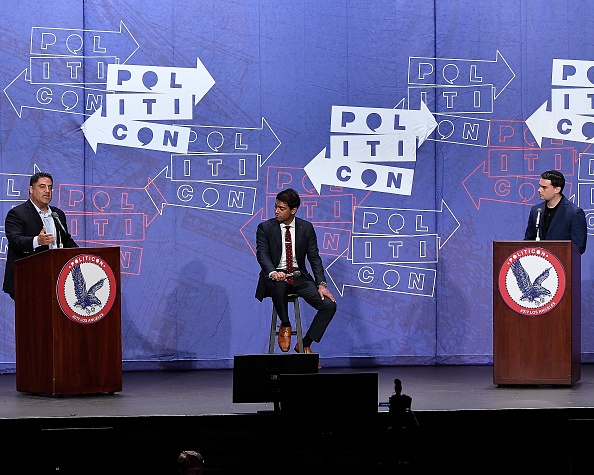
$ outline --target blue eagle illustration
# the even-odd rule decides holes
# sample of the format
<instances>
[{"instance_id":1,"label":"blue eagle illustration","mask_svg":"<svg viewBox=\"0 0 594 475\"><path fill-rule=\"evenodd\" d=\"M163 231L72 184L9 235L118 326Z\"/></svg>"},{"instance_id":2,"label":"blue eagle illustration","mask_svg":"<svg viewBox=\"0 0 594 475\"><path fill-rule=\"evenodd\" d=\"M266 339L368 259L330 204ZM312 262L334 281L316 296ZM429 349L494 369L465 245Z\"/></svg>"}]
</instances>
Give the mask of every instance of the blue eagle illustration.
<instances>
[{"instance_id":1,"label":"blue eagle illustration","mask_svg":"<svg viewBox=\"0 0 594 475\"><path fill-rule=\"evenodd\" d=\"M512 263L511 268L517 282L519 288L522 293L520 300L536 303L543 303L545 296L550 296L551 292L541 285L544 280L548 278L551 267L546 268L531 284L529 276L519 260L517 260Z\"/></svg>"},{"instance_id":2,"label":"blue eagle illustration","mask_svg":"<svg viewBox=\"0 0 594 475\"><path fill-rule=\"evenodd\" d=\"M72 276L74 284L75 295L77 300L74 304L75 307L79 307L88 313L94 312L96 306L100 306L102 303L95 294L103 285L106 278L103 278L94 284L87 290L86 282L79 264L72 269Z\"/></svg>"}]
</instances>

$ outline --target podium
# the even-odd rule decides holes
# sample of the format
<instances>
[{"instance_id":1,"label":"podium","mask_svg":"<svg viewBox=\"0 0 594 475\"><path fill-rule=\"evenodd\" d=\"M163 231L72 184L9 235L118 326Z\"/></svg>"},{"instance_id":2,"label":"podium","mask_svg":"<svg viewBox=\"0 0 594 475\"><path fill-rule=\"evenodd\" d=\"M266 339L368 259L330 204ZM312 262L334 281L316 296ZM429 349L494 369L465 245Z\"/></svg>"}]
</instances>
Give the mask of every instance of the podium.
<instances>
[{"instance_id":1,"label":"podium","mask_svg":"<svg viewBox=\"0 0 594 475\"><path fill-rule=\"evenodd\" d=\"M50 395L74 395L122 391L121 306L119 283L120 279L120 247L95 247L54 249L38 253L15 261L15 328L16 350L16 391Z\"/></svg>"},{"instance_id":2,"label":"podium","mask_svg":"<svg viewBox=\"0 0 594 475\"><path fill-rule=\"evenodd\" d=\"M493 243L493 367L494 383L498 385L561 385L570 386L581 378L581 256L576 246L570 241L501 241Z\"/></svg>"}]
</instances>

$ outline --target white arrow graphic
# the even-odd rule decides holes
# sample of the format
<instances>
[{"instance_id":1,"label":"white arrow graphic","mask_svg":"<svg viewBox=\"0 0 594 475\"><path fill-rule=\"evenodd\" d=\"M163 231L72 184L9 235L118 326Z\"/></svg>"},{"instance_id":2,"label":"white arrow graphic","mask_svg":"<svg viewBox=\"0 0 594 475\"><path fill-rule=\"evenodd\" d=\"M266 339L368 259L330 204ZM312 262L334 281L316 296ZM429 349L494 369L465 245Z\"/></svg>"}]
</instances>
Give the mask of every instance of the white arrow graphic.
<instances>
[{"instance_id":1,"label":"white arrow graphic","mask_svg":"<svg viewBox=\"0 0 594 475\"><path fill-rule=\"evenodd\" d=\"M341 160L336 160L325 158L326 148L325 148L303 168L319 195L323 184L348 187L358 189L404 195L410 195L412 191L412 186L414 173L413 169L362 163L354 161L345 162Z\"/></svg>"},{"instance_id":2,"label":"white arrow graphic","mask_svg":"<svg viewBox=\"0 0 594 475\"><path fill-rule=\"evenodd\" d=\"M147 122L135 121L123 121L119 118L101 117L101 108L85 121L81 127L86 138L95 153L99 143L136 148L181 153L187 153L189 141L190 129L184 127Z\"/></svg>"},{"instance_id":3,"label":"white arrow graphic","mask_svg":"<svg viewBox=\"0 0 594 475\"><path fill-rule=\"evenodd\" d=\"M421 102L421 110L372 108L340 106L332 106L331 123L331 133L354 134L403 134L409 138L418 138L419 147L437 126L436 120L425 104Z\"/></svg>"},{"instance_id":4,"label":"white arrow graphic","mask_svg":"<svg viewBox=\"0 0 594 475\"><path fill-rule=\"evenodd\" d=\"M123 21L120 21L119 31L111 31L37 27L31 27L31 54L38 55L65 56L89 54L95 56L99 55L116 56L120 59L120 63L124 64L141 47ZM125 55L127 55L122 62L121 58ZM122 55L121 50L125 51Z\"/></svg>"},{"instance_id":5,"label":"white arrow graphic","mask_svg":"<svg viewBox=\"0 0 594 475\"><path fill-rule=\"evenodd\" d=\"M411 138L397 134L377 135L334 135L330 137L330 156L334 159L347 159L351 157L360 162L397 162L416 161L417 142L416 138Z\"/></svg>"},{"instance_id":6,"label":"white arrow graphic","mask_svg":"<svg viewBox=\"0 0 594 475\"><path fill-rule=\"evenodd\" d=\"M216 83L198 57L196 68L167 67L140 65L124 65L112 64L108 66L107 85L107 90L119 92L137 92L169 94L173 94L178 97L182 95L189 96L194 94L194 105L198 103L211 88Z\"/></svg>"},{"instance_id":7,"label":"white arrow graphic","mask_svg":"<svg viewBox=\"0 0 594 475\"><path fill-rule=\"evenodd\" d=\"M565 111L551 111L547 110L548 102L544 102L525 122L540 147L543 137L587 143L594 143L594 118L586 116L574 115Z\"/></svg>"}]
</instances>

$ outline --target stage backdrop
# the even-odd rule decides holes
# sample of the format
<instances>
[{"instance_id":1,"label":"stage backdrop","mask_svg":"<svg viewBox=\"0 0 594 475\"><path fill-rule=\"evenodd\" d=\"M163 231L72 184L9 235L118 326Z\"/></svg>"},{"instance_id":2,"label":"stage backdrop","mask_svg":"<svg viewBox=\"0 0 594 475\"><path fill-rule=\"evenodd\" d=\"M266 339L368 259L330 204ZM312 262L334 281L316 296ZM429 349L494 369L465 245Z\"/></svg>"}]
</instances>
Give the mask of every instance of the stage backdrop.
<instances>
[{"instance_id":1,"label":"stage backdrop","mask_svg":"<svg viewBox=\"0 0 594 475\"><path fill-rule=\"evenodd\" d=\"M590 145L594 140L594 80L594 6L586 2L538 0L374 0L62 0L20 0L0 5L0 134L0 216L28 198L28 178L36 171L52 172L56 185L53 203L65 211L74 238L83 247L120 245L124 369L230 368L234 354L267 352L271 303L253 298L259 270L255 255L255 233L258 223L273 216L274 195L288 186L303 196L298 215L315 223L329 283L339 309L322 342L315 346L328 365L485 364L492 363L492 241L522 239L530 207L538 202L539 173L555 167L567 176L565 195L586 210L589 231L593 230L594 169ZM594 323L592 313L593 240L582 259L582 361L594 360ZM0 372L15 371L14 302L5 294L0 299ZM7 242L2 233L1 257L6 258ZM308 324L313 312L304 305L304 318Z\"/></svg>"}]
</instances>

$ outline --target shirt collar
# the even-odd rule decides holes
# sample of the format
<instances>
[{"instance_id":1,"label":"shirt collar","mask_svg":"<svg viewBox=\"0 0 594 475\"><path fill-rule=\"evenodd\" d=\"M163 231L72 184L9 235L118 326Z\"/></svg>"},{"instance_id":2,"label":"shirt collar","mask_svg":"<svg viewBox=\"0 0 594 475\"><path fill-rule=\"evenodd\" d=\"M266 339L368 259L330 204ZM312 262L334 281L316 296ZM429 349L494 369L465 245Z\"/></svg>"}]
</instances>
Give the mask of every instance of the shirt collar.
<instances>
[{"instance_id":1,"label":"shirt collar","mask_svg":"<svg viewBox=\"0 0 594 475\"><path fill-rule=\"evenodd\" d=\"M286 228L286 226L288 226L293 229L295 229L295 217L292 222L288 225L287 225L284 223L280 223L281 229L285 230Z\"/></svg>"},{"instance_id":2,"label":"shirt collar","mask_svg":"<svg viewBox=\"0 0 594 475\"><path fill-rule=\"evenodd\" d=\"M39 215L46 216L51 215L52 211L50 206L48 204L48 211L46 212L42 211L33 201L29 200L32 203L36 210Z\"/></svg>"}]
</instances>

